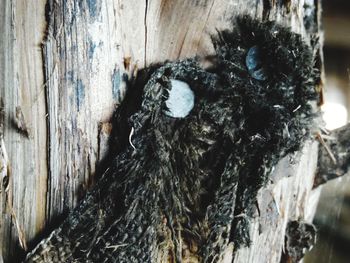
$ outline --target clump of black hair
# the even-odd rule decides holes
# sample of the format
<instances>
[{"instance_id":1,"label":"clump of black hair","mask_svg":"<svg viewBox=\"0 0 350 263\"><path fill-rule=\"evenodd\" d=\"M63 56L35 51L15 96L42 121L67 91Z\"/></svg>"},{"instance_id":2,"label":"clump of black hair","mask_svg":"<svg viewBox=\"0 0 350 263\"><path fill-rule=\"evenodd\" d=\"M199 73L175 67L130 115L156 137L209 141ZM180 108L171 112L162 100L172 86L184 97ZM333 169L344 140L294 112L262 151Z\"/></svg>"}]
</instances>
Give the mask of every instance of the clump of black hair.
<instances>
[{"instance_id":1,"label":"clump of black hair","mask_svg":"<svg viewBox=\"0 0 350 263\"><path fill-rule=\"evenodd\" d=\"M317 230L314 225L305 222L301 221L289 221L286 227L285 243L284 246L285 248L282 255L281 262L298 262L304 257L305 253L311 249L314 245L316 241L316 234Z\"/></svg>"},{"instance_id":2,"label":"clump of black hair","mask_svg":"<svg viewBox=\"0 0 350 263\"><path fill-rule=\"evenodd\" d=\"M242 16L233 23L234 30L221 32L215 40L216 54L209 69L202 69L198 58L166 63L152 71L146 82L135 80L125 101L117 111L115 133L118 152L109 169L80 205L53 234L28 256L28 262L34 262L48 255L62 261L101 262L107 261L120 262L134 262L181 261L190 258L203 262L216 262L220 260L229 242L234 242L236 247L249 243L247 224L258 191L266 182L273 166L284 156L299 149L309 134L312 124L313 112L311 102L316 100L315 81L317 73L310 48L297 34L272 22L260 22ZM169 116L166 102L173 87L172 80L183 81L189 85L194 95L194 107L185 118L176 118Z\"/></svg>"},{"instance_id":3,"label":"clump of black hair","mask_svg":"<svg viewBox=\"0 0 350 263\"><path fill-rule=\"evenodd\" d=\"M299 34L292 33L289 28L285 28L271 21L262 23L245 16L237 19L234 31L226 31L219 33L219 37L214 40L218 58L215 71L219 72L224 86L234 87L236 94L243 104L240 121L240 137L242 141L241 154L249 160L244 168L245 174L239 177L235 215L245 214L249 218L257 190L266 182L273 166L285 155L299 150L309 133L313 124L312 120L316 114L312 107L318 96L315 88L317 79L319 79L319 71L315 66L315 62L312 51ZM233 230L231 237L238 246L249 243L246 228L248 220L246 216L233 221Z\"/></svg>"},{"instance_id":4,"label":"clump of black hair","mask_svg":"<svg viewBox=\"0 0 350 263\"><path fill-rule=\"evenodd\" d=\"M308 127L309 119L313 115L310 102L317 99L317 94L315 88L315 80L318 73L314 66L314 61L309 46L304 43L300 35L292 33L289 29L284 28L272 22L258 22L247 17L237 19L237 25L232 32L227 31L221 32L218 39L214 40L218 57L216 67L221 76L221 82L234 88L246 106L244 110L245 122L244 132L253 134L258 133L270 142L267 144L271 150L283 155L289 152L297 150L300 146ZM260 70L264 73L264 79L256 79L248 69L246 58L252 48L259 49Z\"/></svg>"}]
</instances>

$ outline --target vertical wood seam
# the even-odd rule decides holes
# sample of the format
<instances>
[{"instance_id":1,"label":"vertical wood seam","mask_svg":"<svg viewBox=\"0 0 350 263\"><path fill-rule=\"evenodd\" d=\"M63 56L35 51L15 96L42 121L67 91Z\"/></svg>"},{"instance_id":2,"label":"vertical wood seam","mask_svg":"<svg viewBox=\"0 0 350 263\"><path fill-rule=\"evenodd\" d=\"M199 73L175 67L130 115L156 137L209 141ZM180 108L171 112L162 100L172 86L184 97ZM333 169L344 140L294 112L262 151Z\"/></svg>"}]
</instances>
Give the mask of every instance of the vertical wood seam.
<instances>
[{"instance_id":1,"label":"vertical wood seam","mask_svg":"<svg viewBox=\"0 0 350 263\"><path fill-rule=\"evenodd\" d=\"M144 67L147 67L147 37L148 39L147 23L148 7L148 0L145 0L145 6L144 23L145 36L144 45Z\"/></svg>"}]
</instances>

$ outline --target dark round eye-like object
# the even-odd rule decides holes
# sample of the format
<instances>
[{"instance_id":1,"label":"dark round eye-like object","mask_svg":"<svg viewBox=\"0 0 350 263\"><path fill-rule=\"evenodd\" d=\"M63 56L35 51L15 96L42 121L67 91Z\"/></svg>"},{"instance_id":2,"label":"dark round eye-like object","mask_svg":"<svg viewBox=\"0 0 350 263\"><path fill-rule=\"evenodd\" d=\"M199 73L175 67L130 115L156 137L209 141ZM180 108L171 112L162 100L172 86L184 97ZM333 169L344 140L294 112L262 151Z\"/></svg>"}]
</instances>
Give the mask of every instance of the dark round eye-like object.
<instances>
[{"instance_id":1,"label":"dark round eye-like object","mask_svg":"<svg viewBox=\"0 0 350 263\"><path fill-rule=\"evenodd\" d=\"M171 117L176 118L183 118L187 116L194 107L194 93L186 82L181 81L173 79L170 80L171 88L169 91L168 98L165 103L167 108L165 114Z\"/></svg>"},{"instance_id":2,"label":"dark round eye-like object","mask_svg":"<svg viewBox=\"0 0 350 263\"><path fill-rule=\"evenodd\" d=\"M264 68L261 56L261 50L258 46L254 46L249 49L249 50L246 57L246 65L249 72L252 77L258 80L266 80L267 76L265 68Z\"/></svg>"}]
</instances>

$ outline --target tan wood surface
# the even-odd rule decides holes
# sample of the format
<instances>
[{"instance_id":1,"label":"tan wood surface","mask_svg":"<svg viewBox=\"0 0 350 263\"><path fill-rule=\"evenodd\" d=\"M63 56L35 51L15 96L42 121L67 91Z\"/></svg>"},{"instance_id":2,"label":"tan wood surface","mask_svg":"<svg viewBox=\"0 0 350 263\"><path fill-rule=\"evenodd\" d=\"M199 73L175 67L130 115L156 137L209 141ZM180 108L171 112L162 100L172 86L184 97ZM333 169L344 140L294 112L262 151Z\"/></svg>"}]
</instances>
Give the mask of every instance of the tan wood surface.
<instances>
[{"instance_id":1,"label":"tan wood surface","mask_svg":"<svg viewBox=\"0 0 350 263\"><path fill-rule=\"evenodd\" d=\"M107 140L111 130L111 115L122 98L125 90L124 78L135 70L157 62L214 53L210 37L218 30L230 28L233 15L247 14L260 19L276 20L304 35L307 41L312 32L305 30L303 20L319 1L311 0L290 0L286 1L264 0L107 0L62 1L58 0L2 0L0 4L0 96L4 103L4 121L0 149L1 156L0 169L0 262L11 262L22 253L26 246L31 247L40 236L44 228L51 228L70 210L74 207L94 181L96 169L108 150ZM253 242L249 248L242 248L235 254L236 262L279 262L283 245L285 227L288 220L304 218L310 221L318 194L311 192L317 157L317 143L308 143L300 153L293 157L294 165L290 165L290 157L285 158L275 170L272 182L258 194L260 215L253 220L250 230Z\"/></svg>"}]
</instances>

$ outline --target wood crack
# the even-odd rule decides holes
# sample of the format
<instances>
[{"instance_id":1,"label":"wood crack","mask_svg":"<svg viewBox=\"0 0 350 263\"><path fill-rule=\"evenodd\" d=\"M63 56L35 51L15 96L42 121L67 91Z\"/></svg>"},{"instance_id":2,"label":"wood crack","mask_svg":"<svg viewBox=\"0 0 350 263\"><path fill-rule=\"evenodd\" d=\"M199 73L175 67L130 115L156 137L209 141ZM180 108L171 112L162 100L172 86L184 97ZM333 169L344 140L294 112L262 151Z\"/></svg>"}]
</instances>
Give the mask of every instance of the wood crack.
<instances>
[{"instance_id":1,"label":"wood crack","mask_svg":"<svg viewBox=\"0 0 350 263\"><path fill-rule=\"evenodd\" d=\"M145 7L144 24L145 32L144 49L144 67L148 66L147 65L147 36L148 38L147 33L148 35L147 22L148 6L148 0L145 0Z\"/></svg>"}]
</instances>

